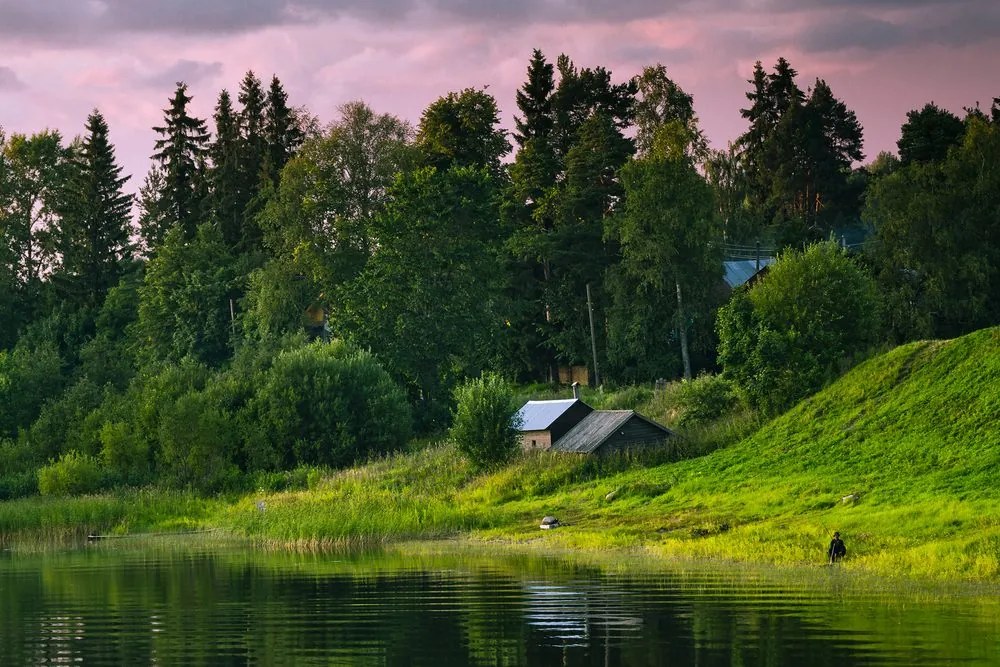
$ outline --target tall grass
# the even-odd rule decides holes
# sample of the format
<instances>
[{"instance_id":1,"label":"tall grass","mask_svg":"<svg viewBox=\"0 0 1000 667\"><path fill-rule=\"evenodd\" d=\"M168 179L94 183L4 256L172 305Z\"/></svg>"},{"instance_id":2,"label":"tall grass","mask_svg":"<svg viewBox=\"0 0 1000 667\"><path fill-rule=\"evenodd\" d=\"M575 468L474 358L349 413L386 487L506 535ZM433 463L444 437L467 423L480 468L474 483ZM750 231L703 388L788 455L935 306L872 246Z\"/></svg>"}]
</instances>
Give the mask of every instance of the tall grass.
<instances>
[{"instance_id":1,"label":"tall grass","mask_svg":"<svg viewBox=\"0 0 1000 667\"><path fill-rule=\"evenodd\" d=\"M0 542L9 544L29 542L55 545L79 542L89 535L119 535L138 532L173 531L205 527L207 521L221 501L208 500L188 493L144 489L140 490L125 490L118 493L64 498L35 497L4 502L0 502Z\"/></svg>"}]
</instances>

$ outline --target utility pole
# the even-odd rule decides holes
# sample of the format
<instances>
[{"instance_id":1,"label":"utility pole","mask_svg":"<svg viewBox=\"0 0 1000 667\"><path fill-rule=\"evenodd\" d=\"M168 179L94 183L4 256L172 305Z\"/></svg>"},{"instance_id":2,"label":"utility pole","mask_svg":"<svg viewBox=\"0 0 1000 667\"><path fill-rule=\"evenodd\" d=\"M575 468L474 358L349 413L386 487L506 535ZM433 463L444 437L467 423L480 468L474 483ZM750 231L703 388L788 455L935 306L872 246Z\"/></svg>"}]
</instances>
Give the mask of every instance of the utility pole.
<instances>
[{"instance_id":1,"label":"utility pole","mask_svg":"<svg viewBox=\"0 0 1000 667\"><path fill-rule=\"evenodd\" d=\"M586 286L588 311L589 315L590 331L592 347L593 364L594 372L594 386L600 386L600 381L599 376L597 356L595 330L591 295L590 282Z\"/></svg>"},{"instance_id":2,"label":"utility pole","mask_svg":"<svg viewBox=\"0 0 1000 667\"><path fill-rule=\"evenodd\" d=\"M675 281L678 310L678 330L680 339L682 359L684 375L685 380L692 380L692 375L687 336L685 315L683 306L682 293L681 287L679 281Z\"/></svg>"}]
</instances>

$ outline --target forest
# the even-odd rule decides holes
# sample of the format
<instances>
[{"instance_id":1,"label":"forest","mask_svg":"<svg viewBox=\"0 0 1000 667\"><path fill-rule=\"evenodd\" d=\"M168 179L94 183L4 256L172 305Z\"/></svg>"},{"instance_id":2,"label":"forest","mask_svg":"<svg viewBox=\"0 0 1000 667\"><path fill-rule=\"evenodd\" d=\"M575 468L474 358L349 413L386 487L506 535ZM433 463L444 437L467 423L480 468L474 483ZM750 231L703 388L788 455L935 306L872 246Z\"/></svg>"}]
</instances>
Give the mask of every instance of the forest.
<instances>
[{"instance_id":1,"label":"forest","mask_svg":"<svg viewBox=\"0 0 1000 667\"><path fill-rule=\"evenodd\" d=\"M263 476L304 466L340 467L406 447L416 437L434 437L450 424L462 383L492 372L520 385L554 383L561 367L586 366L591 380L618 387L718 373L753 410L776 415L875 351L918 339L949 338L1000 323L1000 97L986 110L971 101L962 118L931 103L907 113L894 154L884 152L865 162L863 125L823 79L803 83L785 58L747 73L746 132L724 150L712 149L695 115L694 101L660 64L626 77L534 51L516 98L515 128L503 129L496 99L483 88L450 92L426 107L417 126L353 100L328 125L290 101L279 79L247 73L234 96L222 89L211 120L190 115L191 93L181 82L167 99L145 180L134 197L115 155L111 128L96 108L73 140L49 129L0 138L0 499L154 484L210 492L259 483ZM758 255L777 260L753 287L730 290L723 280L725 260Z\"/></svg>"}]
</instances>

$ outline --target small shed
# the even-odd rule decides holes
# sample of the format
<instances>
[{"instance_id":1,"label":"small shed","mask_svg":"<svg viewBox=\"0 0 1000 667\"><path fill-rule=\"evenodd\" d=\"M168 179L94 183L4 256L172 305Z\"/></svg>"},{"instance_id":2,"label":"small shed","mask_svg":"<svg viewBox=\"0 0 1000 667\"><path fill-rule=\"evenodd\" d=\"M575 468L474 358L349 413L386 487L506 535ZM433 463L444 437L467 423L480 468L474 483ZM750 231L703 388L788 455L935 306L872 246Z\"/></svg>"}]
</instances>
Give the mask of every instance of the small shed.
<instances>
[{"instance_id":1,"label":"small shed","mask_svg":"<svg viewBox=\"0 0 1000 667\"><path fill-rule=\"evenodd\" d=\"M593 408L576 398L556 400L528 401L515 415L521 423L522 449L526 451L539 449L547 450L589 414L593 412Z\"/></svg>"},{"instance_id":2,"label":"small shed","mask_svg":"<svg viewBox=\"0 0 1000 667\"><path fill-rule=\"evenodd\" d=\"M631 410L595 410L581 420L552 446L551 450L570 453L604 455L629 450L637 450L659 446L674 433L660 424Z\"/></svg>"}]
</instances>

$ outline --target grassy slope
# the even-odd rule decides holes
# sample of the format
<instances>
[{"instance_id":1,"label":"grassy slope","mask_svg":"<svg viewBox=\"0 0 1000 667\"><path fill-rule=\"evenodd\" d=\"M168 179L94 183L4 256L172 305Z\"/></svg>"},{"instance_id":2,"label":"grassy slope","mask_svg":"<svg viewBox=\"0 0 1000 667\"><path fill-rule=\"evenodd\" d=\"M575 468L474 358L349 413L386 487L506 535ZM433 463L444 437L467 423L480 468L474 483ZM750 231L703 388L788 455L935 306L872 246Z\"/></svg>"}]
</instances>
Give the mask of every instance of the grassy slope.
<instances>
[{"instance_id":1,"label":"grassy slope","mask_svg":"<svg viewBox=\"0 0 1000 667\"><path fill-rule=\"evenodd\" d=\"M224 526L269 542L311 545L364 543L470 533L476 538L524 543L537 548L639 548L661 555L793 564L820 563L831 531L842 531L851 555L847 566L881 573L992 580L1000 579L1000 327L953 340L910 344L862 364L830 387L771 422L740 443L694 460L655 466L553 455L529 456L494 474L475 475L449 446L384 459L334 476L309 491L246 498L233 504L199 508L202 525ZM538 531L538 519L552 513L571 525L555 531ZM7 516L17 508L0 508L0 533ZM255 506L261 497L268 503L263 514Z\"/></svg>"}]
</instances>

